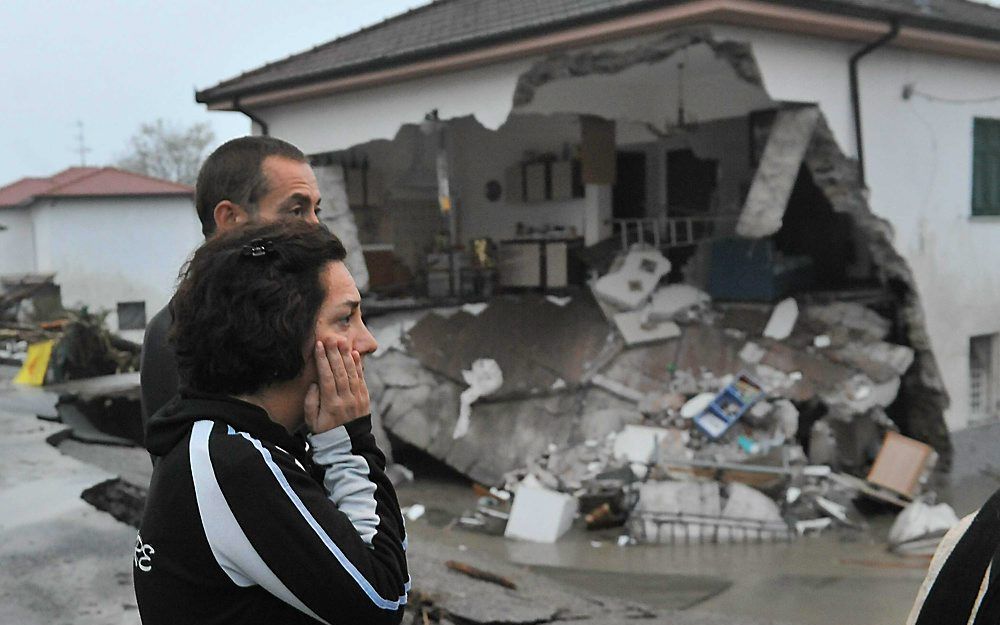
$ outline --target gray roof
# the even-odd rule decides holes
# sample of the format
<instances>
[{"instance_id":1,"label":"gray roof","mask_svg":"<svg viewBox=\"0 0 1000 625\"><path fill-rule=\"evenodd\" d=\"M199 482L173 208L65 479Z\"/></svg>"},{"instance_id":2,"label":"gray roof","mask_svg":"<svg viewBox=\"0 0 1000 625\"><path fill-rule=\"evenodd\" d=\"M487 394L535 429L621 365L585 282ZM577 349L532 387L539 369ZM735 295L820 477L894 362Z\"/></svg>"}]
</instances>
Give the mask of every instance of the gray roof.
<instances>
[{"instance_id":1,"label":"gray roof","mask_svg":"<svg viewBox=\"0 0 1000 625\"><path fill-rule=\"evenodd\" d=\"M675 4L684 4L690 0L437 0L351 34L253 70L197 93L196 100L207 104L242 96L395 66L488 45ZM1000 40L1000 9L967 0L766 0L773 4L812 9L835 14L880 19L900 19L902 24L993 40Z\"/></svg>"}]
</instances>

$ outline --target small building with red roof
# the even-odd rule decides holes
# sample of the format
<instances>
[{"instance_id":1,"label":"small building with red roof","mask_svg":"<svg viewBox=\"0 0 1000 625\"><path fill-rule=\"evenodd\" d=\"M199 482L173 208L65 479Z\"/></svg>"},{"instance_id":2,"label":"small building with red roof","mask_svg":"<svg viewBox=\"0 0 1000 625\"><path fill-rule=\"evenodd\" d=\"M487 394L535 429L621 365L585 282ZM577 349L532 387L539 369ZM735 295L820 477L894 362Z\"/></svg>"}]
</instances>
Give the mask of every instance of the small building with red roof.
<instances>
[{"instance_id":1,"label":"small building with red roof","mask_svg":"<svg viewBox=\"0 0 1000 625\"><path fill-rule=\"evenodd\" d=\"M26 177L0 188L0 264L0 275L55 273L65 305L110 310L109 326L131 339L141 339L146 316L151 316L169 300L181 265L202 239L193 201L194 189L190 186L109 167L72 167L48 177Z\"/></svg>"}]
</instances>

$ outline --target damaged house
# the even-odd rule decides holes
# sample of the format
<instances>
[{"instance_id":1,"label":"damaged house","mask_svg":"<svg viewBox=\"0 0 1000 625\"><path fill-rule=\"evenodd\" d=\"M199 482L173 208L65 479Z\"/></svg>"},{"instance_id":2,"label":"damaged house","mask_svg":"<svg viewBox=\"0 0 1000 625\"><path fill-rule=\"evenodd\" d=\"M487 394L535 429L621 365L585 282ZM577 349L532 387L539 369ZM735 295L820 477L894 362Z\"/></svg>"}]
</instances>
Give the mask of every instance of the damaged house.
<instances>
[{"instance_id":1,"label":"damaged house","mask_svg":"<svg viewBox=\"0 0 1000 625\"><path fill-rule=\"evenodd\" d=\"M424 407L385 422L402 439L431 451L476 479L493 482L532 453L597 437L626 423L618 400L637 402L653 389L682 386L686 395L705 389L678 383L679 374L733 374L751 362L791 375L789 398L799 403L837 389L803 388L818 379L849 381L862 369L878 390L892 386L881 406L904 434L932 445L948 464L949 432L1000 417L1000 248L1000 10L962 0L620 1L553 3L542 0L441 0L199 91L196 98L213 110L241 112L252 120L253 131L289 140L311 155L332 227L357 253L347 261L376 301L404 298L493 301L481 315L463 312L418 322L405 339L426 369L415 378L394 352L372 368L403 405ZM683 283L709 295L730 332L696 325L643 349L631 349L628 327L646 329L646 320L622 318L615 337L584 286L615 268L613 257L638 245L670 260L650 270L665 284ZM496 464L480 450L452 442L465 370L487 351L504 373L472 418L496 423L495 440L510 458ZM796 358L796 350L776 343L747 355L747 336L765 334L774 304L791 296L803 307L801 335L777 332L799 350L833 346L840 358ZM857 336L864 336L884 358L850 352ZM619 417L568 423L547 416L585 413ZM513 306L497 293L536 293ZM532 405L513 414L503 399L523 399ZM435 410L455 416L436 422Z\"/></svg>"}]
</instances>

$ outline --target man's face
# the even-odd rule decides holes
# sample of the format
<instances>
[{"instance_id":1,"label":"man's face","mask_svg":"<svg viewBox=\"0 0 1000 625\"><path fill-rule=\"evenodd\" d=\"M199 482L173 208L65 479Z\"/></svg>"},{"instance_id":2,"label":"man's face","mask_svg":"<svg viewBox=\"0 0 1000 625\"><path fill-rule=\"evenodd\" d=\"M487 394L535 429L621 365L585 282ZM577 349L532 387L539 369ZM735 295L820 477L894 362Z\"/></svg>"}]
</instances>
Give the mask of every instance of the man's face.
<instances>
[{"instance_id":1,"label":"man's face","mask_svg":"<svg viewBox=\"0 0 1000 625\"><path fill-rule=\"evenodd\" d=\"M257 209L254 219L264 222L268 222L286 218L298 218L318 225L321 199L316 177L309 164L279 156L268 156L262 163L261 168L268 182L268 192L257 202Z\"/></svg>"},{"instance_id":2,"label":"man's face","mask_svg":"<svg viewBox=\"0 0 1000 625\"><path fill-rule=\"evenodd\" d=\"M361 297L354 280L344 263L339 261L328 263L319 275L326 292L326 297L318 312L316 324L316 340L320 340L329 348L336 349L338 339L346 340L349 350L357 350L363 358L377 349L376 341L362 320L360 307ZM309 344L307 354L313 353Z\"/></svg>"}]
</instances>

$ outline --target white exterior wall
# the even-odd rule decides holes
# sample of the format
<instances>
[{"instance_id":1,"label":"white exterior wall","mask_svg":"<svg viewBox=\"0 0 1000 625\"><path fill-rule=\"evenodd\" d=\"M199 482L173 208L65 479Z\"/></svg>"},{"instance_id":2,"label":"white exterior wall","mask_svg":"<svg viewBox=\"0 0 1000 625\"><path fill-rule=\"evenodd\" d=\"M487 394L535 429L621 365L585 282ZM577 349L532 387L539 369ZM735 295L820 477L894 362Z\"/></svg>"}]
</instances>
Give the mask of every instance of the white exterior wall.
<instances>
[{"instance_id":1,"label":"white exterior wall","mask_svg":"<svg viewBox=\"0 0 1000 625\"><path fill-rule=\"evenodd\" d=\"M41 200L33 206L37 272L55 272L65 306L87 305L93 309L101 308L111 310L107 323L112 330L118 330L116 303L126 301L145 301L147 321L168 302L176 285L178 271L189 255L203 239L192 202L189 198L97 198L83 199ZM142 330L122 333L126 338L141 340Z\"/></svg>"},{"instance_id":2,"label":"white exterior wall","mask_svg":"<svg viewBox=\"0 0 1000 625\"><path fill-rule=\"evenodd\" d=\"M873 211L893 224L896 247L914 271L934 350L952 402L945 419L952 430L966 427L969 419L969 338L1000 331L1000 219L971 218L972 136L974 117L1000 118L1000 100L964 104L933 102L917 95L906 101L902 97L903 86L912 82L918 91L947 98L972 100L1000 97L1000 64L915 52L889 46L864 57L858 65L867 180ZM861 45L721 27L718 34L751 42L769 94L777 100L817 102L845 153L856 155L849 85L848 59Z\"/></svg>"},{"instance_id":3,"label":"white exterior wall","mask_svg":"<svg viewBox=\"0 0 1000 625\"><path fill-rule=\"evenodd\" d=\"M420 123L431 110L437 109L440 119L444 120L473 115L485 126L495 129L506 120L511 109L513 93L519 76L531 66L530 59L493 65L483 68L419 79L255 110L268 123L270 135L292 142L307 154L341 150L376 139L393 139L402 125Z\"/></svg>"},{"instance_id":4,"label":"white exterior wall","mask_svg":"<svg viewBox=\"0 0 1000 625\"><path fill-rule=\"evenodd\" d=\"M0 224L8 229L0 231L0 275L32 273L36 272L34 238L30 208L5 208L0 210Z\"/></svg>"}]
</instances>

